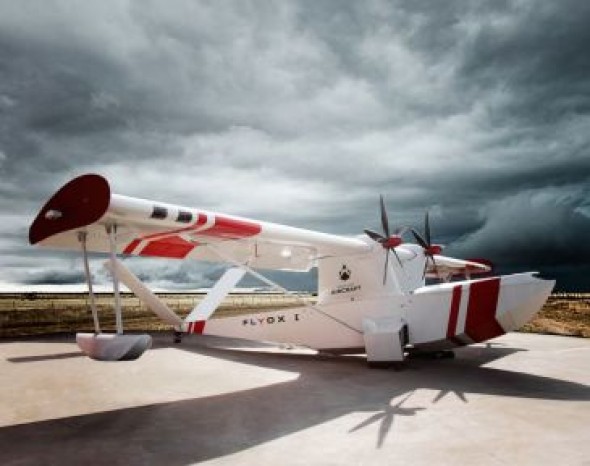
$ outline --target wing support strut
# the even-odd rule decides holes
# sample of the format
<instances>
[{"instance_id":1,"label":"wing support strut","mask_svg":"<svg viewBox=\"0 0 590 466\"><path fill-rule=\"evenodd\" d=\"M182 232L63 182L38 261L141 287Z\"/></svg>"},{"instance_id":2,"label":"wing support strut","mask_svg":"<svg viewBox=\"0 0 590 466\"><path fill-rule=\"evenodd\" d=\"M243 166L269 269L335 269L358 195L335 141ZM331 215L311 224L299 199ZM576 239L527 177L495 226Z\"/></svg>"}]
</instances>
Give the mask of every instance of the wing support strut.
<instances>
[{"instance_id":1,"label":"wing support strut","mask_svg":"<svg viewBox=\"0 0 590 466\"><path fill-rule=\"evenodd\" d=\"M104 266L115 276L124 284L163 321L172 325L179 330L183 323L182 319L178 316L147 287L119 260L115 258L115 268L111 261L105 261Z\"/></svg>"},{"instance_id":2,"label":"wing support strut","mask_svg":"<svg viewBox=\"0 0 590 466\"><path fill-rule=\"evenodd\" d=\"M208 248L223 260L227 262L231 263L247 272L273 288L285 294L288 294L294 296L301 301L304 306L337 323L359 334L363 334L362 331L335 317L323 311L317 307L307 302L301 294L291 292L277 283L271 280L254 270L246 264L240 262L226 255L210 244L203 245Z\"/></svg>"},{"instance_id":3,"label":"wing support strut","mask_svg":"<svg viewBox=\"0 0 590 466\"><path fill-rule=\"evenodd\" d=\"M240 267L234 267L228 269L220 279L216 283L212 289L208 292L206 296L193 310L186 318L185 322L207 321L209 318L225 298L243 277L246 273L246 270Z\"/></svg>"}]
</instances>

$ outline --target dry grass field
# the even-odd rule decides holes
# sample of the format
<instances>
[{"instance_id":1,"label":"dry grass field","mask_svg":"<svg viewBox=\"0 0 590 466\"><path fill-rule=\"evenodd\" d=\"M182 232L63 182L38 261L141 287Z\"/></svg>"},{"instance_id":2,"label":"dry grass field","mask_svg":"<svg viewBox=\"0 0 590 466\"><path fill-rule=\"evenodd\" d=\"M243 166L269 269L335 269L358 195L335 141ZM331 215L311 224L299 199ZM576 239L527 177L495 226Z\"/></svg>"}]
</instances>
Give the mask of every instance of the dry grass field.
<instances>
[{"instance_id":1,"label":"dry grass field","mask_svg":"<svg viewBox=\"0 0 590 466\"><path fill-rule=\"evenodd\" d=\"M0 294L0 337L11 337L28 335L84 331L92 331L93 327L91 314L86 294L64 294L28 293L26 294ZM566 335L590 338L590 294L556 294L551 296L547 303L535 319L520 330L527 332ZM301 298L278 294L235 294L229 296L216 312L214 318L223 316L262 312L275 309L301 306ZM171 330L170 326L164 323L133 295L123 294L124 325L126 330ZM159 294L160 298L172 309L183 317L205 296L201 294ZM115 321L112 296L108 294L99 294L97 301L102 330L114 331ZM312 301L313 297L309 296L305 299Z\"/></svg>"},{"instance_id":2,"label":"dry grass field","mask_svg":"<svg viewBox=\"0 0 590 466\"><path fill-rule=\"evenodd\" d=\"M93 323L87 293L41 293L9 294L0 294L0 337L7 337L68 332L93 331ZM300 297L269 293L269 294L258 293L256 294L231 294L215 312L214 317L260 312L303 305ZM163 322L133 294L122 293L123 320L125 330L172 330L171 326ZM183 318L204 298L204 294L171 294L157 294L172 310ZM115 318L112 294L97 294L97 306L102 330L115 331Z\"/></svg>"},{"instance_id":3,"label":"dry grass field","mask_svg":"<svg viewBox=\"0 0 590 466\"><path fill-rule=\"evenodd\" d=\"M537 314L536 318L522 328L521 331L525 332L575 336L590 338L590 293L558 293L552 295L541 311Z\"/></svg>"}]
</instances>

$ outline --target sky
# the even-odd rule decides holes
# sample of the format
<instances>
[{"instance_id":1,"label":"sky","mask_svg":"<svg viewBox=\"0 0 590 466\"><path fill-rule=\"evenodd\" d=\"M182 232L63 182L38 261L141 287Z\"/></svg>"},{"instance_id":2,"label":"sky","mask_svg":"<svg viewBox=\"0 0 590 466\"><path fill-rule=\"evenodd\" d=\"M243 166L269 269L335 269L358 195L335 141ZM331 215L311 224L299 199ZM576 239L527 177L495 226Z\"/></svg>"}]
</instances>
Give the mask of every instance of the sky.
<instances>
[{"instance_id":1,"label":"sky","mask_svg":"<svg viewBox=\"0 0 590 466\"><path fill-rule=\"evenodd\" d=\"M38 210L55 190L75 176L93 171L108 177L114 192L340 234L357 235L365 228L379 229L378 194L384 194L392 225L422 226L424 212L429 209L434 240L445 245L444 254L462 258L490 258L499 273L538 270L547 278L558 278L557 289L590 291L590 3L584 0L542 1L273 1L0 1L0 282L25 284L76 283L83 279L80 255L43 250L28 245L28 227ZM219 266L157 259L132 260L130 266L143 279L158 286L199 287L211 285L220 272ZM314 275L283 274L280 279L291 288L309 288ZM107 280L95 258L93 266L98 282Z\"/></svg>"}]
</instances>

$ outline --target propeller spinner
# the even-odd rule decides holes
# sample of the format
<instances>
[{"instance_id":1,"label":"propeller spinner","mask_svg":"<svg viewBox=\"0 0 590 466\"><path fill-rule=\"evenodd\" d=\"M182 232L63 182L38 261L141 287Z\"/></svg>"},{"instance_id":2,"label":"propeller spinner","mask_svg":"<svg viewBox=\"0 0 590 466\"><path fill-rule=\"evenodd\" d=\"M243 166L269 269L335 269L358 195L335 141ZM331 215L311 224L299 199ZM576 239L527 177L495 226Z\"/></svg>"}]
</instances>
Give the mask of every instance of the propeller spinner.
<instances>
[{"instance_id":1,"label":"propeller spinner","mask_svg":"<svg viewBox=\"0 0 590 466\"><path fill-rule=\"evenodd\" d=\"M383 235L369 229L364 230L365 234L375 241L382 245L385 251L384 278L382 283L386 284L389 255L389 251L393 252L401 267L404 267L395 249L398 246L402 244L403 240L401 236L407 229L407 227L402 227L397 229L394 234L391 235L388 218L384 203L383 195L380 195L380 206L381 220L383 231Z\"/></svg>"},{"instance_id":2,"label":"propeller spinner","mask_svg":"<svg viewBox=\"0 0 590 466\"><path fill-rule=\"evenodd\" d=\"M440 254L442 250L442 246L436 244L432 244L431 239L429 219L429 215L428 210L425 215L425 219L424 232L425 238L416 230L412 228L411 230L413 235L418 243L423 249L426 257L426 261L423 273L423 280L425 276L428 266L428 261L431 261L436 271L437 266L434 257L435 254Z\"/></svg>"}]
</instances>

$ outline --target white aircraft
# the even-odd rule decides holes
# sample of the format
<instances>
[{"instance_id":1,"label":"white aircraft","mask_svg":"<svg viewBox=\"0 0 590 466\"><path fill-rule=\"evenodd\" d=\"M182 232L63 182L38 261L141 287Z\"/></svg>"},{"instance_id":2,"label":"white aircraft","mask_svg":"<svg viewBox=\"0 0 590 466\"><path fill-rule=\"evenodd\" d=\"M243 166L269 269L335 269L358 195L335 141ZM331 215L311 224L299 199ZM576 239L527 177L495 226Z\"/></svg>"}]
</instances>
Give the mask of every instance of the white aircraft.
<instances>
[{"instance_id":1,"label":"white aircraft","mask_svg":"<svg viewBox=\"0 0 590 466\"><path fill-rule=\"evenodd\" d=\"M405 227L391 234L383 199L380 206L383 235L370 230L357 237L346 237L114 194L107 180L97 174L87 174L71 180L49 199L30 227L30 243L53 248L80 250L83 256L96 332L77 334L77 343L88 356L101 360L125 360L138 358L152 344L150 335L123 334L119 287L121 281L162 319L174 326L178 342L182 333L213 335L307 346L325 352L366 353L370 365L403 361L409 351L440 351L493 338L520 327L534 316L545 302L555 282L537 278L533 272L470 280L472 274L490 272L489 265L442 256L440 245L432 244L427 215L424 234ZM183 320L168 308L116 257L121 255L222 262L231 265L200 304ZM260 273L260 269L305 272L318 267L318 303L311 304L303 298L301 307L234 317L210 319L216 308L247 272L274 288L287 293L285 289ZM111 253L106 265L113 277L117 333L102 333L96 310L87 252ZM418 244L403 243L402 234L412 232ZM444 278L443 283L425 285L426 276ZM448 281L455 275L466 277L463 281Z\"/></svg>"}]
</instances>

